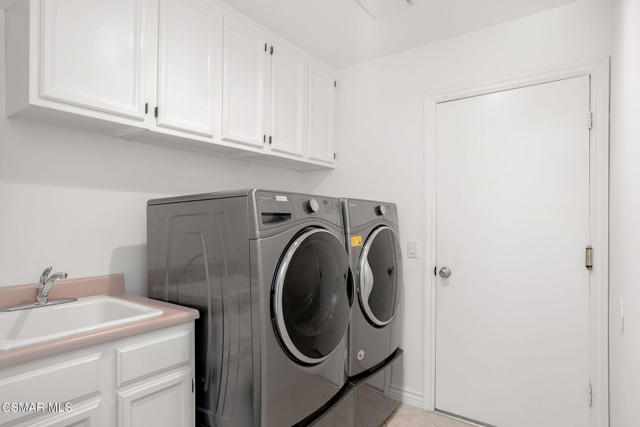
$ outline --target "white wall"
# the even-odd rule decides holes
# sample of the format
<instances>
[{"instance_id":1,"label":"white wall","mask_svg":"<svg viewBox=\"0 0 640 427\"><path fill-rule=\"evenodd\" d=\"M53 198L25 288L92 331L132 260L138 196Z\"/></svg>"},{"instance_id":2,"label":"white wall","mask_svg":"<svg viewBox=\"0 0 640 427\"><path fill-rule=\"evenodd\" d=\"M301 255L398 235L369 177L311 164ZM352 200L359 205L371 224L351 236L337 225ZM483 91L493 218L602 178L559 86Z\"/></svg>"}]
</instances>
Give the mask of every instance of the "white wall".
<instances>
[{"instance_id":1,"label":"white wall","mask_svg":"<svg viewBox=\"0 0 640 427\"><path fill-rule=\"evenodd\" d=\"M393 201L399 205L403 245L408 237L422 240L423 232L423 93L477 83L603 57L609 53L609 8L607 0L584 0L563 7L350 68L340 73L337 92L337 110L338 168L332 172L304 173L150 146L39 124L0 118L0 285L35 281L44 265L52 264L76 277L124 271L128 291L143 294L145 290L145 201L152 197L255 186ZM425 266L422 258L405 261L405 299L403 306L405 369L394 381L417 399L422 397L423 309L422 304ZM4 34L4 24L0 24L0 34ZM5 43L0 39L0 54Z\"/></svg>"},{"instance_id":2,"label":"white wall","mask_svg":"<svg viewBox=\"0 0 640 427\"><path fill-rule=\"evenodd\" d=\"M423 240L423 144L423 97L425 93L436 92L451 88L458 89L493 80L528 74L607 57L609 53L610 31L609 27L610 5L608 1L587 0L415 49L345 69L338 76L338 96L337 133L340 145L339 158L343 167L328 175L322 184L322 188L333 188L341 184L343 193L396 201L399 205L403 243L408 237ZM434 266L425 266L422 258L405 261L405 285L407 297L404 302L404 373L393 381L405 388L414 399L421 399L423 387L423 275L425 268L429 270Z\"/></svg>"},{"instance_id":3,"label":"white wall","mask_svg":"<svg viewBox=\"0 0 640 427\"><path fill-rule=\"evenodd\" d=\"M610 366L610 414L612 427L625 427L638 425L640 418L638 399L640 395L640 173L640 0L614 0L612 27L611 121L610 164ZM624 333L621 329L620 298L624 299Z\"/></svg>"}]
</instances>

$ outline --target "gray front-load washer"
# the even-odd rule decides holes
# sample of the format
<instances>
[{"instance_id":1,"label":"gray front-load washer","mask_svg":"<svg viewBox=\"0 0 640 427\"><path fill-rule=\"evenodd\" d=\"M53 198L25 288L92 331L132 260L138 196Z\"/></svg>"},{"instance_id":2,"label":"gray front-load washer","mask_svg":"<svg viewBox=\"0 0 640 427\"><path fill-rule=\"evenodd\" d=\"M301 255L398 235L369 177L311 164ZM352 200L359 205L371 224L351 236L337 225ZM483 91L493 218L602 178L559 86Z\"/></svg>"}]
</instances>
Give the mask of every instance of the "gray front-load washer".
<instances>
[{"instance_id":1,"label":"gray front-load washer","mask_svg":"<svg viewBox=\"0 0 640 427\"><path fill-rule=\"evenodd\" d=\"M258 190L237 191L153 200L148 203L148 247L149 293L151 297L197 308L201 317L196 322L196 418L199 426L290 426L300 422L311 423L314 416L322 416L323 408L336 407L332 402L345 390L347 377L345 372L346 336L354 294L339 202L334 198Z\"/></svg>"}]
</instances>

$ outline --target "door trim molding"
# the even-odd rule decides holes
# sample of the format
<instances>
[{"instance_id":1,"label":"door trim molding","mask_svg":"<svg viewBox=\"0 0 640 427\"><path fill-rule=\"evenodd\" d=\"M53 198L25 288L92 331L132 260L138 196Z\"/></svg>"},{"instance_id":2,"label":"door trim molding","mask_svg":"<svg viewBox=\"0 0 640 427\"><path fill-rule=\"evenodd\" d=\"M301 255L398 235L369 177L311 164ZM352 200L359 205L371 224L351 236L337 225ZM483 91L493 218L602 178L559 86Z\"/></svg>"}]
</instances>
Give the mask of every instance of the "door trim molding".
<instances>
[{"instance_id":1,"label":"door trim molding","mask_svg":"<svg viewBox=\"0 0 640 427\"><path fill-rule=\"evenodd\" d=\"M609 203L609 57L600 60L496 81L492 81L461 88L424 94L424 184L425 240L424 297L424 349L423 408L431 411L435 409L435 361L436 279L433 273L436 262L436 136L436 108L439 103L587 75L591 82L591 109L593 116L593 123L590 135L590 210L589 217L591 244L594 248L594 267L590 274L589 330L590 338L590 379L593 392L592 406L589 414L591 427L609 426L608 343L608 254L609 221L608 217ZM587 382L585 378L585 405L587 405Z\"/></svg>"}]
</instances>

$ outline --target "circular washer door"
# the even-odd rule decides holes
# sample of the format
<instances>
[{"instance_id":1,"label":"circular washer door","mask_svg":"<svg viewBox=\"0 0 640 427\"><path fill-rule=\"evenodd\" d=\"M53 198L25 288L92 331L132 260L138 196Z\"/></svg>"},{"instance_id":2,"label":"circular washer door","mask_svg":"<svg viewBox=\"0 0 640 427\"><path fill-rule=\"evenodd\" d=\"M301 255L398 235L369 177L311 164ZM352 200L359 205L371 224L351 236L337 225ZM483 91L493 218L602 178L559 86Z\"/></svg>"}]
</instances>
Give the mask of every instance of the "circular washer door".
<instances>
[{"instance_id":1,"label":"circular washer door","mask_svg":"<svg viewBox=\"0 0 640 427\"><path fill-rule=\"evenodd\" d=\"M376 326L381 327L392 321L396 313L398 293L398 284L401 280L400 267L400 249L395 232L390 227L382 226L374 230L367 239L363 247L359 262L358 294L362 310L369 321Z\"/></svg>"},{"instance_id":2,"label":"circular washer door","mask_svg":"<svg viewBox=\"0 0 640 427\"><path fill-rule=\"evenodd\" d=\"M337 348L347 330L353 298L352 282L349 272L349 259L343 243L332 232L317 228L308 230L299 235L288 247L280 262L274 284L274 295L275 327L282 342L288 351L297 361L309 364L319 363L328 358Z\"/></svg>"}]
</instances>

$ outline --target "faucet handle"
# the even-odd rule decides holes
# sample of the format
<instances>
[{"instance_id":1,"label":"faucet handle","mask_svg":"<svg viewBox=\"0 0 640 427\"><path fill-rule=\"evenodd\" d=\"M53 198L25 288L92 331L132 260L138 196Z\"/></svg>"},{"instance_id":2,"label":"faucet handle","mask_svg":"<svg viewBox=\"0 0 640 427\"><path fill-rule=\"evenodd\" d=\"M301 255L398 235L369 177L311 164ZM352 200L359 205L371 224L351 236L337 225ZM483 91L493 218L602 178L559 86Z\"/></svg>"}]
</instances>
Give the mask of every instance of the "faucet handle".
<instances>
[{"instance_id":1,"label":"faucet handle","mask_svg":"<svg viewBox=\"0 0 640 427\"><path fill-rule=\"evenodd\" d=\"M42 287L48 278L52 270L52 267L50 266L46 268L42 273L39 280L40 284Z\"/></svg>"}]
</instances>

